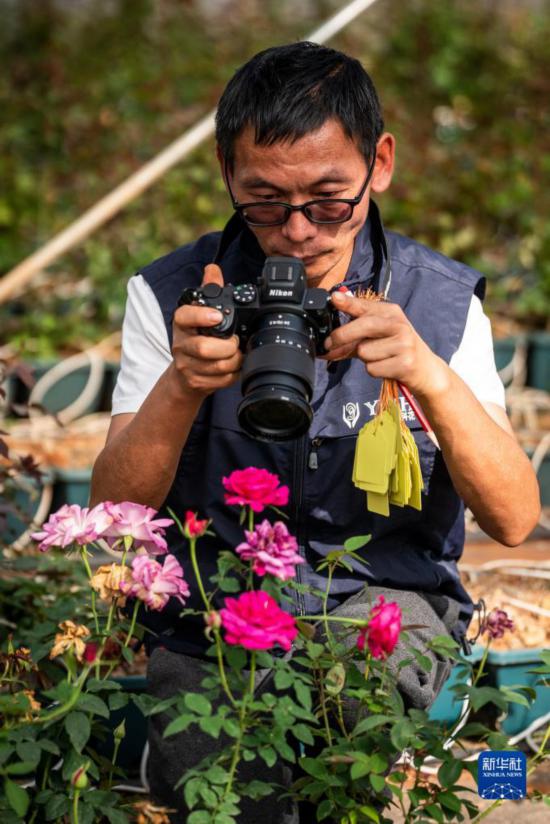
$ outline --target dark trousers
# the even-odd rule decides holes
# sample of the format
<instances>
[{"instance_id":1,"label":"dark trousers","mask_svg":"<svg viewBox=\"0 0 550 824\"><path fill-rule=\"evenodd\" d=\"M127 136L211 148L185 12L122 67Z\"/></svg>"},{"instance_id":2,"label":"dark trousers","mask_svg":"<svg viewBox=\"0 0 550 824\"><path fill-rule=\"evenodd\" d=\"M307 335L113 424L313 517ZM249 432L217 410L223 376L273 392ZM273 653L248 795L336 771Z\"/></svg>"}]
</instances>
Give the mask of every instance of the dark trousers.
<instances>
[{"instance_id":1,"label":"dark trousers","mask_svg":"<svg viewBox=\"0 0 550 824\"><path fill-rule=\"evenodd\" d=\"M407 706L426 709L432 704L450 672L450 663L425 650L425 642L436 635L449 634L458 616L458 604L444 597L377 587L369 587L348 599L331 614L366 619L371 606L381 593L389 601L396 601L403 611L403 624L420 624L422 628L408 631L409 642L431 658L433 666L430 672L425 672L415 661L398 670L398 663L411 655L401 642L388 659L389 675L394 678ZM153 800L176 811L171 820L177 824L185 824L188 813L181 788L174 792L174 786L185 772L195 766L206 756L220 750L230 742L222 734L217 740L199 730L196 725L177 735L165 739L161 736L169 720L166 715L160 714L150 718L148 775ZM161 701L179 692L202 692L201 682L205 675L200 660L157 647L150 658L148 670L149 693ZM271 796L256 802L243 798L239 824L300 824L299 812L290 799L281 799L275 791ZM242 782L257 779L289 786L292 779L291 768L282 759L269 769L261 759L239 764L237 775ZM258 695L265 689L273 690L268 673L260 673L257 682Z\"/></svg>"}]
</instances>

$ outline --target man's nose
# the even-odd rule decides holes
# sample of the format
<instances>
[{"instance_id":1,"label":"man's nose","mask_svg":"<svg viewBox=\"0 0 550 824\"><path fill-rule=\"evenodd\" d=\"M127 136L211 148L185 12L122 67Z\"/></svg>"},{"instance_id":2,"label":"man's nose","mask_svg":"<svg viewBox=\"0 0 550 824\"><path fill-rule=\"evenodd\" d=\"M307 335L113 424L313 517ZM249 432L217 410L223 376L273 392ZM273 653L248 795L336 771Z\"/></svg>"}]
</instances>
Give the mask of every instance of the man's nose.
<instances>
[{"instance_id":1,"label":"man's nose","mask_svg":"<svg viewBox=\"0 0 550 824\"><path fill-rule=\"evenodd\" d=\"M293 211L285 224L281 227L283 236L293 243L302 243L314 237L317 232L317 228L315 224L308 220L304 213L299 211Z\"/></svg>"}]
</instances>

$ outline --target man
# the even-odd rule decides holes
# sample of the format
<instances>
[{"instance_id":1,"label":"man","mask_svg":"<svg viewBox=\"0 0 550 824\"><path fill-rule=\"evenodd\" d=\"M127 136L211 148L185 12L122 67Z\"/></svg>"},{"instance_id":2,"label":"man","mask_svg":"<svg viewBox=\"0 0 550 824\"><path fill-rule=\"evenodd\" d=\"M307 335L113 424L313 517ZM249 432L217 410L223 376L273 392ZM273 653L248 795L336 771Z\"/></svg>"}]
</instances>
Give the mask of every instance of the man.
<instances>
[{"instance_id":1,"label":"man","mask_svg":"<svg viewBox=\"0 0 550 824\"><path fill-rule=\"evenodd\" d=\"M213 572L220 543L232 548L243 539L236 513L224 506L221 478L237 468L256 465L276 473L291 489L289 531L296 536L306 563L298 567L301 580L319 586L325 580L314 572L319 560L353 534L372 534L364 563L353 561L353 573L335 576L328 605L342 614L366 615L365 582L374 596L382 591L402 605L408 620L429 626L417 640L446 631L462 641L472 614L472 603L461 585L456 567L464 542L463 500L487 533L510 547L521 542L536 524L539 512L538 487L529 463L515 439L505 412L503 390L495 370L489 324L480 304L485 282L478 273L394 233L385 234L372 195L387 190L393 173L395 141L384 125L373 83L359 63L344 54L309 43L300 43L260 52L236 73L221 98L217 119L217 158L236 214L222 233L210 234L148 266L131 281L124 325L122 368L113 400L113 417L107 443L94 468L92 501L127 499L158 507L167 505L182 514L187 508L213 519L218 540L202 539L200 556L205 578ZM198 334L221 321L219 312L199 306L176 306L183 287L256 281L266 255L302 258L309 286L348 290L333 292L333 305L351 318L329 336L327 358L317 360L313 423L306 437L276 445L256 441L243 434L236 419L242 358L236 338L222 339ZM404 383L419 401L440 443L440 453L428 439L403 398L400 406L418 444L425 487L421 511L392 508L389 519L366 512L365 497L351 482L356 434L375 412L382 377ZM204 652L204 634L200 621L181 620L178 606L146 619L156 635L149 638L151 690L160 697L180 688L198 690L201 677L195 662ZM170 788L181 774L183 752L189 767L205 754L208 743L199 744L195 732L186 745L162 740L159 726L152 730L152 778L157 796L182 805ZM430 675L407 666L399 675L399 686L409 706L429 707L449 670L437 659ZM283 821L281 810L273 804L273 813L252 805L242 820ZM361 301L352 293L368 288L387 290L387 303ZM190 569L176 532L170 535L171 548ZM315 601L299 595L296 613L317 608Z\"/></svg>"}]
</instances>

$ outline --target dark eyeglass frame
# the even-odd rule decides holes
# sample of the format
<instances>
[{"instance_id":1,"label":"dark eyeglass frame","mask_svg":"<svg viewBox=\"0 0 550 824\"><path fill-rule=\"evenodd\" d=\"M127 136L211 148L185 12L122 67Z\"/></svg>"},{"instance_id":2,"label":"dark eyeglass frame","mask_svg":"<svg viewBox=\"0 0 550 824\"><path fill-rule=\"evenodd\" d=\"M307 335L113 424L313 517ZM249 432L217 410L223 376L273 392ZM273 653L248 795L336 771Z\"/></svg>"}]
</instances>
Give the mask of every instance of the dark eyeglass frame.
<instances>
[{"instance_id":1,"label":"dark eyeglass frame","mask_svg":"<svg viewBox=\"0 0 550 824\"><path fill-rule=\"evenodd\" d=\"M373 172L376 159L376 151L369 166L366 178L356 198L320 198L308 201L300 205L292 205L284 202L274 201L253 201L239 204L233 193L229 178L229 172L227 160L224 161L224 169L227 185L233 208L242 218L246 224L258 228L283 225L287 222L292 212L302 212L309 221L315 224L331 225L347 222L352 218L355 206L359 204L363 197ZM351 207L349 214L343 218L331 220L319 220L312 217L308 210L313 204L342 203ZM254 207L264 207L267 206L276 206L285 208L283 219L267 223L263 222L259 223L249 219L245 214L245 210Z\"/></svg>"}]
</instances>

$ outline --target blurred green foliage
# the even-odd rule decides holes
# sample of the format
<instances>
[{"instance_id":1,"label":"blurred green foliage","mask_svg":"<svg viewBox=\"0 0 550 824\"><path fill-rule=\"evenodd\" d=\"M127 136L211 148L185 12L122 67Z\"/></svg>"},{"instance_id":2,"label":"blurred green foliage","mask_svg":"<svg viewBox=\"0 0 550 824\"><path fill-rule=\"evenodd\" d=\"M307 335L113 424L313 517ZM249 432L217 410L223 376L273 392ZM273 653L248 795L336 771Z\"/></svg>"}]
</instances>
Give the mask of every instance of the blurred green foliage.
<instances>
[{"instance_id":1,"label":"blurred green foliage","mask_svg":"<svg viewBox=\"0 0 550 824\"><path fill-rule=\"evenodd\" d=\"M210 110L236 67L261 48L305 36L343 4L343 0L310 0L302 5L285 0L99 0L0 0L0 56L4 70L0 76L0 273L10 269L83 212ZM384 106L387 126L398 137L398 165L391 191L380 199L386 225L482 270L491 278L490 307L542 329L550 313L550 269L549 176L550 18L545 0L516 4L499 0L451 0L447 2L380 0L330 43L360 58L374 78ZM127 278L146 263L206 231L222 227L230 212L210 140L94 235L31 282L24 295L0 309L0 335L24 355L44 357L80 349L121 326Z\"/></svg>"}]
</instances>

